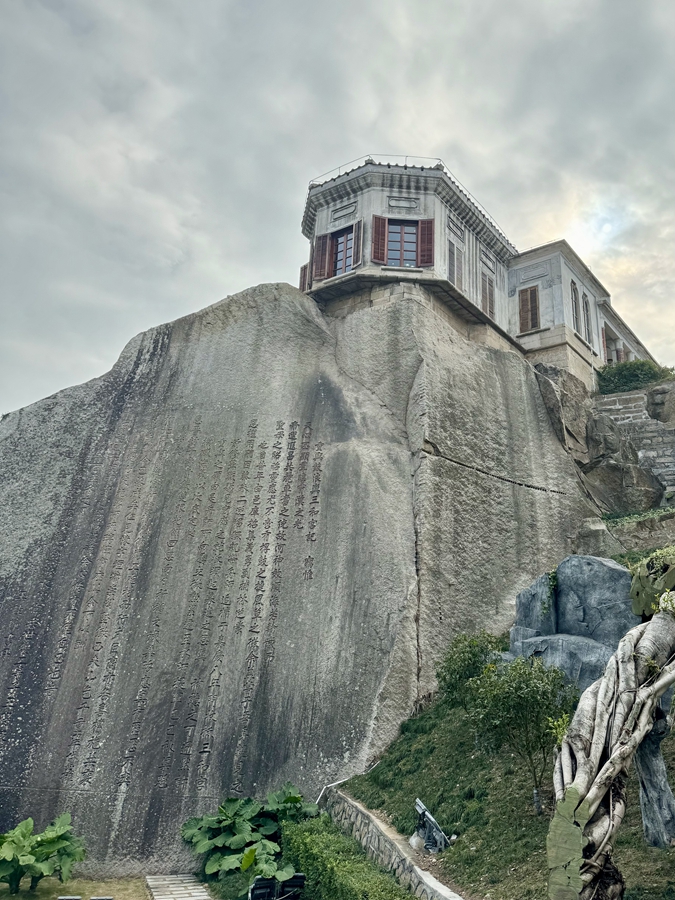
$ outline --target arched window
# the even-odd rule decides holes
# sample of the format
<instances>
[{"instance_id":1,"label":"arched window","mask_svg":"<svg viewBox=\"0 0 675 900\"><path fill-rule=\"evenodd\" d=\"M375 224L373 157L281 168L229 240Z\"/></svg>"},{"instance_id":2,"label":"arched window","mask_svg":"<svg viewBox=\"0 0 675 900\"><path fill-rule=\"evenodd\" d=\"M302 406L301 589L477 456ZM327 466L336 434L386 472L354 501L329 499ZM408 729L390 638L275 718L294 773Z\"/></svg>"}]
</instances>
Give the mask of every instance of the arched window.
<instances>
[{"instance_id":1,"label":"arched window","mask_svg":"<svg viewBox=\"0 0 675 900\"><path fill-rule=\"evenodd\" d=\"M584 328L584 336L586 341L590 344L592 343L592 333L589 301L587 295L584 293L582 297L583 320Z\"/></svg>"},{"instance_id":2,"label":"arched window","mask_svg":"<svg viewBox=\"0 0 675 900\"><path fill-rule=\"evenodd\" d=\"M577 287L573 280L571 283L572 308L573 318L573 327L576 333L581 334L581 323L580 312L579 295Z\"/></svg>"}]
</instances>

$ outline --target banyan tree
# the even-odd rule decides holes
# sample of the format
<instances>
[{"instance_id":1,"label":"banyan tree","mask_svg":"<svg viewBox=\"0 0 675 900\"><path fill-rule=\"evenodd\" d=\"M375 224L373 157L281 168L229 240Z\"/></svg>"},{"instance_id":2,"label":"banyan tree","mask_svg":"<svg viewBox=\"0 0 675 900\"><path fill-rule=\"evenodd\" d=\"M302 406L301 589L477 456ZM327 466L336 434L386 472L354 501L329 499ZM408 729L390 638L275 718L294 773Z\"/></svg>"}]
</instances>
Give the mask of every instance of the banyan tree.
<instances>
[{"instance_id":1,"label":"banyan tree","mask_svg":"<svg viewBox=\"0 0 675 900\"><path fill-rule=\"evenodd\" d=\"M641 787L641 806L646 840L661 847L675 842L675 801L668 785L660 744L670 725L660 700L675 682L675 593L669 580L658 602L658 612L625 634L608 663L603 676L584 692L555 760L554 785L557 804L547 840L550 900L620 900L624 894L624 880L612 860L613 843L625 813L627 773L635 760Z\"/></svg>"}]
</instances>

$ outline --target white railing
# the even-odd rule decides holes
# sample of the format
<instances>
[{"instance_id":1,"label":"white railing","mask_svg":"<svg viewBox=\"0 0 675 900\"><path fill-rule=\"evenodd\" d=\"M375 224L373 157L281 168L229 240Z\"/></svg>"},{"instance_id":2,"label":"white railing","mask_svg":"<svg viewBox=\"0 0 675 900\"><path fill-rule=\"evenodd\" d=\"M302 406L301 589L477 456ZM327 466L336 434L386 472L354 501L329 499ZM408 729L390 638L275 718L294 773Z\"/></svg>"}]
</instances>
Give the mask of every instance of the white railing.
<instances>
[{"instance_id":1,"label":"white railing","mask_svg":"<svg viewBox=\"0 0 675 900\"><path fill-rule=\"evenodd\" d=\"M363 166L369 163L380 165L395 165L403 168L438 169L442 170L456 188L481 214L500 234L509 245L513 246L506 236L505 232L497 222L452 173L441 158L390 154L367 154L333 169L309 181L309 189L317 187Z\"/></svg>"}]
</instances>

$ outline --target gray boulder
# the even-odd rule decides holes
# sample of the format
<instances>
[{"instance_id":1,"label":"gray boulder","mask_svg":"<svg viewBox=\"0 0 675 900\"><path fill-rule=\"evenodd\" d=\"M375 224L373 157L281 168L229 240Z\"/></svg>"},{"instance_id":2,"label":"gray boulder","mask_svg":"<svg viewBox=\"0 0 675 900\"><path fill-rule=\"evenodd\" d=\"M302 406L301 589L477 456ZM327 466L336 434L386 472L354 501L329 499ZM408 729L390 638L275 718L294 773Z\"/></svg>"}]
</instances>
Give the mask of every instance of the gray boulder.
<instances>
[{"instance_id":1,"label":"gray boulder","mask_svg":"<svg viewBox=\"0 0 675 900\"><path fill-rule=\"evenodd\" d=\"M541 657L547 666L555 666L563 670L571 681L576 684L581 693L603 674L605 667L613 652L609 647L592 639L565 634L559 634L527 638L519 643L520 650L518 654L526 658Z\"/></svg>"},{"instance_id":2,"label":"gray boulder","mask_svg":"<svg viewBox=\"0 0 675 900\"><path fill-rule=\"evenodd\" d=\"M632 613L630 596L631 576L627 569L612 561L589 556L569 556L558 566L557 575L556 607L557 633L589 638L606 645L613 653L621 637L631 628L640 623L640 619Z\"/></svg>"},{"instance_id":3,"label":"gray boulder","mask_svg":"<svg viewBox=\"0 0 675 900\"><path fill-rule=\"evenodd\" d=\"M516 626L533 631L533 635L555 634L557 630L553 594L548 573L539 577L532 585L519 593L516 599Z\"/></svg>"},{"instance_id":4,"label":"gray boulder","mask_svg":"<svg viewBox=\"0 0 675 900\"><path fill-rule=\"evenodd\" d=\"M650 390L647 395L647 410L650 417L666 424L675 424L675 382L669 382L669 383L658 385Z\"/></svg>"}]
</instances>

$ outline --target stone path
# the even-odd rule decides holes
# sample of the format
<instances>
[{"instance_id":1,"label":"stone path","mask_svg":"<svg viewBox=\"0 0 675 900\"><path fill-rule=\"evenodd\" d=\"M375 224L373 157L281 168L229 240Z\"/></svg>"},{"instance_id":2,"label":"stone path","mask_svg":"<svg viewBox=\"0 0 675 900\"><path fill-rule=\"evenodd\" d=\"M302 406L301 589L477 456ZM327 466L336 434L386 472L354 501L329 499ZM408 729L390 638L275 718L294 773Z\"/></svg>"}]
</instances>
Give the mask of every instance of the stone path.
<instances>
[{"instance_id":1,"label":"stone path","mask_svg":"<svg viewBox=\"0 0 675 900\"><path fill-rule=\"evenodd\" d=\"M157 876L146 876L146 881L153 900L211 900L210 895L204 886L198 881L194 875L159 875Z\"/></svg>"}]
</instances>

